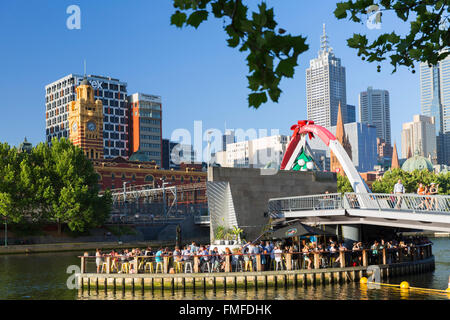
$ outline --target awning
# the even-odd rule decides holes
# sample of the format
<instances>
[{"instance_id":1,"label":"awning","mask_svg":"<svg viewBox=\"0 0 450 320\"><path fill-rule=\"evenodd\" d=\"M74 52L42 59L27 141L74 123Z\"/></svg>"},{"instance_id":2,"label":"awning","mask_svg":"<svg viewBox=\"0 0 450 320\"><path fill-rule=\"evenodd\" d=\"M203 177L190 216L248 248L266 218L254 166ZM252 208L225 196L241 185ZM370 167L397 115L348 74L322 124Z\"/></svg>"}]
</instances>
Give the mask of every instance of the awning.
<instances>
[{"instance_id":1,"label":"awning","mask_svg":"<svg viewBox=\"0 0 450 320\"><path fill-rule=\"evenodd\" d=\"M267 237L268 236L278 239L282 239L299 236L304 236L327 235L335 235L330 233L314 227L298 222L293 224L267 233Z\"/></svg>"}]
</instances>

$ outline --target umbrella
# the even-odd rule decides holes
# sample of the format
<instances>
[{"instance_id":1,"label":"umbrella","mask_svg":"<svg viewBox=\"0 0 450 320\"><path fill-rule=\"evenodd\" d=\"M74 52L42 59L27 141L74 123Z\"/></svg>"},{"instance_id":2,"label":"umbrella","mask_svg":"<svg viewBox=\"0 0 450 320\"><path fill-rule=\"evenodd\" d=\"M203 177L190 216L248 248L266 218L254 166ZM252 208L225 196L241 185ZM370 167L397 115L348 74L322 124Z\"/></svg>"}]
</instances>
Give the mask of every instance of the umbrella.
<instances>
[{"instance_id":1,"label":"umbrella","mask_svg":"<svg viewBox=\"0 0 450 320\"><path fill-rule=\"evenodd\" d=\"M333 235L328 232L319 229L311 226L306 225L299 222L273 231L269 235L274 238L281 239L293 237L298 236L304 236L325 235Z\"/></svg>"}]
</instances>

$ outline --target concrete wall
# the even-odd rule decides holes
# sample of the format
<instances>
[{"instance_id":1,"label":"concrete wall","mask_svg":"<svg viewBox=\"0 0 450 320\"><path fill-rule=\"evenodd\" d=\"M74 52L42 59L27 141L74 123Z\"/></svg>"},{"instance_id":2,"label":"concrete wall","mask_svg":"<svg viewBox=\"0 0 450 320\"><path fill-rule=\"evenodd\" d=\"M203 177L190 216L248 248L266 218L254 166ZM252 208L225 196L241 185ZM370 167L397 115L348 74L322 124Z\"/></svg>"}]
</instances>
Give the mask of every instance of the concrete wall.
<instances>
[{"instance_id":1,"label":"concrete wall","mask_svg":"<svg viewBox=\"0 0 450 320\"><path fill-rule=\"evenodd\" d=\"M248 242L256 239L262 232L263 228L267 225L269 218L266 214L268 210L268 200L272 198L294 196L321 194L327 191L331 193L337 192L337 181L335 173L327 172L316 172L280 171L270 175L261 174L266 172L259 169L239 168L210 167L208 174L209 179L207 186L208 205L211 217L211 236L218 224L225 224L228 228L236 224L244 231L244 237ZM229 189L222 186L224 182L228 183ZM226 194L231 191L231 197Z\"/></svg>"}]
</instances>

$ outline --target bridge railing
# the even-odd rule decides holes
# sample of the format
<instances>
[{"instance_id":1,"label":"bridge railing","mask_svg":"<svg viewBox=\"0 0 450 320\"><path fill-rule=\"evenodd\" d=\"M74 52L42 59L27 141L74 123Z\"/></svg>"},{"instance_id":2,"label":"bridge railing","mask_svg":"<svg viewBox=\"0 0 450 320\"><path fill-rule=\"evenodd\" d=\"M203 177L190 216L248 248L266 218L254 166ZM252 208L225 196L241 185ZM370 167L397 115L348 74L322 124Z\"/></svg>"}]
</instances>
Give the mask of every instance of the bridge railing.
<instances>
[{"instance_id":1,"label":"bridge railing","mask_svg":"<svg viewBox=\"0 0 450 320\"><path fill-rule=\"evenodd\" d=\"M269 200L269 213L275 213L293 211L308 210L328 210L343 209L342 194L338 193L329 194L313 195L292 197L278 198L274 198Z\"/></svg>"},{"instance_id":2,"label":"bridge railing","mask_svg":"<svg viewBox=\"0 0 450 320\"><path fill-rule=\"evenodd\" d=\"M391 194L369 193L345 193L343 202L346 209L393 210L419 212L426 212L450 214L450 196L444 195L427 195L405 194Z\"/></svg>"}]
</instances>

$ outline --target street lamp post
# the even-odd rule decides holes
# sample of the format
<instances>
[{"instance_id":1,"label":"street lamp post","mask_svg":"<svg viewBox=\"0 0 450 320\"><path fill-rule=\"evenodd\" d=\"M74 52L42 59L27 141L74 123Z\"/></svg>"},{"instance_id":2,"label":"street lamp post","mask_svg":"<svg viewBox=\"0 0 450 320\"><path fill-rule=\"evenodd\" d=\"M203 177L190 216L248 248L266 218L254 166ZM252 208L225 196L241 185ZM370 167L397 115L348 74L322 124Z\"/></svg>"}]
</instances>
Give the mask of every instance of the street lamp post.
<instances>
[{"instance_id":1,"label":"street lamp post","mask_svg":"<svg viewBox=\"0 0 450 320\"><path fill-rule=\"evenodd\" d=\"M124 181L123 184L123 194L124 204L125 214L127 214L127 204L126 200L127 202L126 189L126 185L131 182Z\"/></svg>"},{"instance_id":2,"label":"street lamp post","mask_svg":"<svg viewBox=\"0 0 450 320\"><path fill-rule=\"evenodd\" d=\"M207 143L208 148L207 155L207 178L209 174L209 166L211 155L210 149L211 145L210 135L212 132L212 130L208 130L210 131L207 131Z\"/></svg>"},{"instance_id":3,"label":"street lamp post","mask_svg":"<svg viewBox=\"0 0 450 320\"><path fill-rule=\"evenodd\" d=\"M3 246L7 247L7 219L5 216L5 237L4 241L5 245Z\"/></svg>"}]
</instances>

